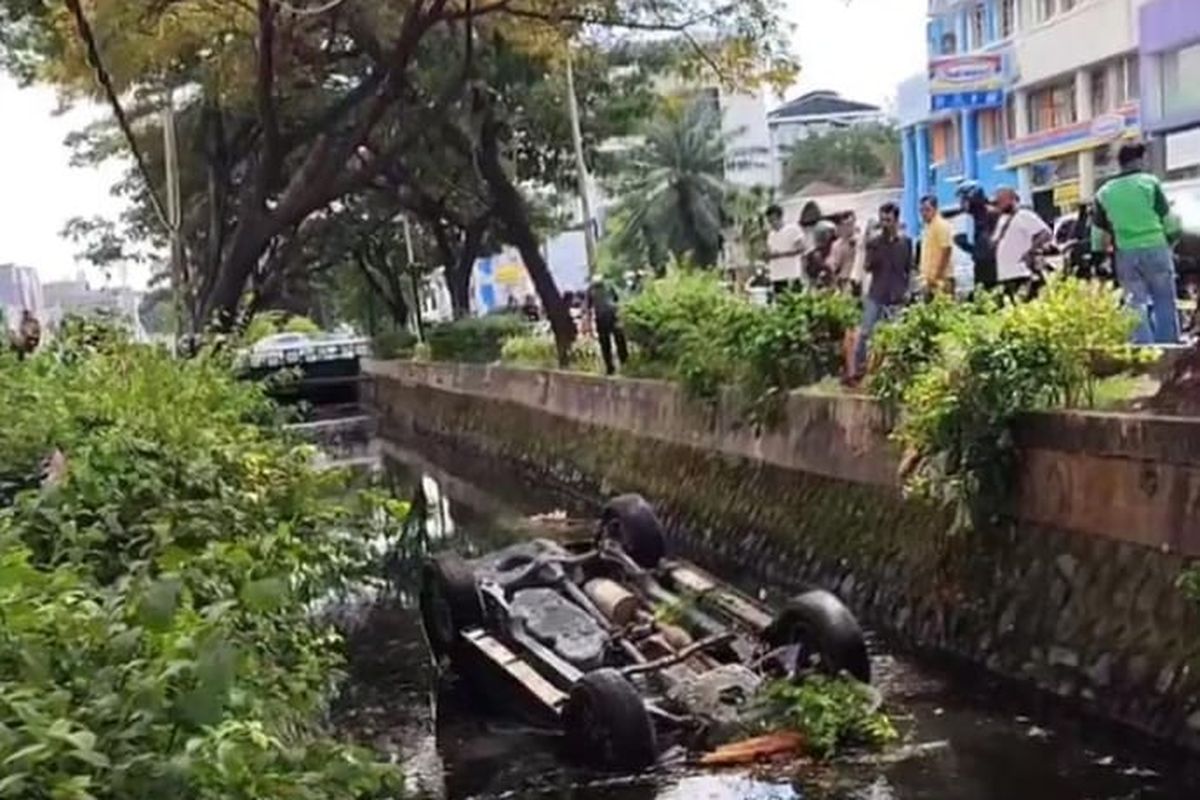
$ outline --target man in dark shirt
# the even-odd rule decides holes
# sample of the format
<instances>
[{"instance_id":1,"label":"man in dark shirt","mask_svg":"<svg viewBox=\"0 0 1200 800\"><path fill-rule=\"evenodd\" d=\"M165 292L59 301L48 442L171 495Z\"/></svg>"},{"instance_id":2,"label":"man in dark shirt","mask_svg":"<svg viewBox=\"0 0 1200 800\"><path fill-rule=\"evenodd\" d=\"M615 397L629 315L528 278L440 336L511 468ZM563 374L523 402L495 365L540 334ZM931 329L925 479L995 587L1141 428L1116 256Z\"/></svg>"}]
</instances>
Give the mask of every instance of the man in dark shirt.
<instances>
[{"instance_id":1,"label":"man in dark shirt","mask_svg":"<svg viewBox=\"0 0 1200 800\"><path fill-rule=\"evenodd\" d=\"M588 304L594 315L596 331L606 372L609 376L615 374L616 368L613 358L613 345L616 345L617 357L622 366L628 361L627 343L619 319L616 295L612 288L602 279L598 277L591 282L587 296Z\"/></svg>"},{"instance_id":2,"label":"man in dark shirt","mask_svg":"<svg viewBox=\"0 0 1200 800\"><path fill-rule=\"evenodd\" d=\"M913 249L910 239L899 232L899 209L895 203L886 203L879 210L879 233L867 242L865 270L871 277L870 284L864 304L864 316L856 348L851 379L858 380L865 372L870 339L877 325L898 313L908 299L913 263Z\"/></svg>"}]
</instances>

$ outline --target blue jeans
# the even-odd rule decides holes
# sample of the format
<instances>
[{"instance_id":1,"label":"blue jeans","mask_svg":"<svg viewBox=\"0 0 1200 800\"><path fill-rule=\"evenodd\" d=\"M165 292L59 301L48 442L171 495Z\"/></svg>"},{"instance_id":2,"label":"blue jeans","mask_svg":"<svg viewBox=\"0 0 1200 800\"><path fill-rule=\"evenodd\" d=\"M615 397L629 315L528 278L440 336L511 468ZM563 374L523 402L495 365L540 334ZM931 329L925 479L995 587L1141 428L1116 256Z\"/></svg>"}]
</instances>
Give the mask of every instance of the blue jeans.
<instances>
[{"instance_id":1,"label":"blue jeans","mask_svg":"<svg viewBox=\"0 0 1200 800\"><path fill-rule=\"evenodd\" d=\"M1132 338L1135 344L1176 344L1179 338L1179 325L1176 298L1176 285L1174 261L1172 251L1166 247L1117 250L1116 257L1117 277L1129 304L1138 313L1139 325Z\"/></svg>"},{"instance_id":2,"label":"blue jeans","mask_svg":"<svg viewBox=\"0 0 1200 800\"><path fill-rule=\"evenodd\" d=\"M894 305L886 305L873 300L868 296L864 302L864 314L854 355L853 372L855 376L862 375L865 370L870 339L874 330L880 322L889 320L899 312L902 306L898 304Z\"/></svg>"}]
</instances>

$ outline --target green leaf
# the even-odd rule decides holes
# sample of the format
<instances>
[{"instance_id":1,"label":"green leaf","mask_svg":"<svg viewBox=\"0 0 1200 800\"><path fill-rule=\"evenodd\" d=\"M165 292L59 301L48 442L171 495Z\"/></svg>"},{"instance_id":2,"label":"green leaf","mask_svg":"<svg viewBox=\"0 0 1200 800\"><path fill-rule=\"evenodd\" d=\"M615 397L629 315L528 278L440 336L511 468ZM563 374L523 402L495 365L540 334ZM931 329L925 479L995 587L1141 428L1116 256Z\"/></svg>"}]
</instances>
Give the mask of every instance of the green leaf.
<instances>
[{"instance_id":1,"label":"green leaf","mask_svg":"<svg viewBox=\"0 0 1200 800\"><path fill-rule=\"evenodd\" d=\"M161 631L169 627L178 608L182 590L182 580L177 576L164 576L150 585L143 596L139 611L139 618L144 625L152 630Z\"/></svg>"},{"instance_id":2,"label":"green leaf","mask_svg":"<svg viewBox=\"0 0 1200 800\"><path fill-rule=\"evenodd\" d=\"M288 584L284 578L273 577L250 582L245 585L240 594L241 600L250 610L265 613L269 613L277 610L283 606L287 598Z\"/></svg>"},{"instance_id":3,"label":"green leaf","mask_svg":"<svg viewBox=\"0 0 1200 800\"><path fill-rule=\"evenodd\" d=\"M37 757L44 755L50 751L50 747L45 743L39 742L22 748L8 756L3 763L6 766L27 760L34 761L41 760Z\"/></svg>"}]
</instances>

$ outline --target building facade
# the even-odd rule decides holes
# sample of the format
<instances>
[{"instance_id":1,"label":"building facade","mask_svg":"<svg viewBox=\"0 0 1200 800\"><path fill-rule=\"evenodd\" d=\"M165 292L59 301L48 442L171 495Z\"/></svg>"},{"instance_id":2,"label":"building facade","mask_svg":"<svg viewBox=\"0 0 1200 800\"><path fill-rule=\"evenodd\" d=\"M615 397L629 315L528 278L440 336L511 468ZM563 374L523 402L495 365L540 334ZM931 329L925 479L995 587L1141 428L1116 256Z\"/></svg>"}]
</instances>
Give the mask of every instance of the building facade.
<instances>
[{"instance_id":1,"label":"building facade","mask_svg":"<svg viewBox=\"0 0 1200 800\"><path fill-rule=\"evenodd\" d=\"M782 186L786 164L793 146L808 137L826 134L862 125L883 124L888 121L885 112L876 105L845 99L834 91L820 90L806 93L771 111L766 120L769 130L771 183L776 187Z\"/></svg>"},{"instance_id":2,"label":"building facade","mask_svg":"<svg viewBox=\"0 0 1200 800\"><path fill-rule=\"evenodd\" d=\"M1139 54L1141 59L1142 112L1144 129L1158 145L1154 149L1159 170L1169 179L1200 177L1200 3L1195 0L1150 0L1139 9Z\"/></svg>"},{"instance_id":3,"label":"building facade","mask_svg":"<svg viewBox=\"0 0 1200 800\"><path fill-rule=\"evenodd\" d=\"M1002 184L1011 185L1048 220L1092 198L1099 184L1116 170L1114 144L1141 134L1141 77L1138 54L1138 12L1147 0L930 0L927 32L930 57L927 97L929 112L923 119L910 119L905 131L906 217L916 219L916 201L923 193L934 193L944 202L953 202L955 187L964 179L978 180L989 193Z\"/></svg>"}]
</instances>

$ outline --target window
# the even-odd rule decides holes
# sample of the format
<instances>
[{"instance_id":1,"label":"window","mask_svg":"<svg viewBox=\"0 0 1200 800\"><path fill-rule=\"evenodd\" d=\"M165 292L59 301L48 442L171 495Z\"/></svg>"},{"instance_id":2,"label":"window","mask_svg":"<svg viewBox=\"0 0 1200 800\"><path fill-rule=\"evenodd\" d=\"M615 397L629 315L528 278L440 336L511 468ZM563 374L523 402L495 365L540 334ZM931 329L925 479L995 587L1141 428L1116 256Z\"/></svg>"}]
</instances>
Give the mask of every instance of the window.
<instances>
[{"instance_id":1,"label":"window","mask_svg":"<svg viewBox=\"0 0 1200 800\"><path fill-rule=\"evenodd\" d=\"M959 158L959 139L956 126L953 120L944 120L934 124L931 131L932 157L933 163L939 164Z\"/></svg>"},{"instance_id":2,"label":"window","mask_svg":"<svg viewBox=\"0 0 1200 800\"><path fill-rule=\"evenodd\" d=\"M1006 140L1011 141L1017 139L1017 105L1015 95L1011 95L1006 99L1005 112L1005 126Z\"/></svg>"},{"instance_id":3,"label":"window","mask_svg":"<svg viewBox=\"0 0 1200 800\"><path fill-rule=\"evenodd\" d=\"M969 47L972 49L977 49L983 47L987 42L987 15L985 6L981 3L972 8L969 19L970 40Z\"/></svg>"},{"instance_id":4,"label":"window","mask_svg":"<svg viewBox=\"0 0 1200 800\"><path fill-rule=\"evenodd\" d=\"M1003 109L985 109L978 112L978 125L981 150L989 150L998 148L1003 145L1005 138L1005 115Z\"/></svg>"},{"instance_id":5,"label":"window","mask_svg":"<svg viewBox=\"0 0 1200 800\"><path fill-rule=\"evenodd\" d=\"M1015 33L1017 25L1017 9L1016 4L1017 0L1001 0L1000 5L1000 34L1002 38L1007 38L1011 36Z\"/></svg>"},{"instance_id":6,"label":"window","mask_svg":"<svg viewBox=\"0 0 1200 800\"><path fill-rule=\"evenodd\" d=\"M941 55L955 55L957 48L957 40L956 35L952 32L943 34L941 42Z\"/></svg>"},{"instance_id":7,"label":"window","mask_svg":"<svg viewBox=\"0 0 1200 800\"><path fill-rule=\"evenodd\" d=\"M1071 10L1078 4L1078 0L1060 0L1060 12L1066 12Z\"/></svg>"},{"instance_id":8,"label":"window","mask_svg":"<svg viewBox=\"0 0 1200 800\"><path fill-rule=\"evenodd\" d=\"M1116 105L1120 106L1138 101L1140 94L1140 77L1139 60L1137 55L1128 55L1119 61L1117 69L1117 92ZM1194 72L1191 77L1194 81Z\"/></svg>"},{"instance_id":9,"label":"window","mask_svg":"<svg viewBox=\"0 0 1200 800\"><path fill-rule=\"evenodd\" d=\"M1054 16L1056 8L1056 0L1035 0L1037 12L1037 20L1042 23Z\"/></svg>"},{"instance_id":10,"label":"window","mask_svg":"<svg viewBox=\"0 0 1200 800\"><path fill-rule=\"evenodd\" d=\"M1031 133L1061 127L1077 121L1077 114L1073 81L1046 87L1033 91L1029 96L1029 109Z\"/></svg>"},{"instance_id":11,"label":"window","mask_svg":"<svg viewBox=\"0 0 1200 800\"><path fill-rule=\"evenodd\" d=\"M1111 109L1108 87L1108 77L1109 71L1107 67L1101 67L1091 71L1090 75L1091 91L1090 90L1092 117L1103 115Z\"/></svg>"},{"instance_id":12,"label":"window","mask_svg":"<svg viewBox=\"0 0 1200 800\"><path fill-rule=\"evenodd\" d=\"M1161 76L1163 96L1163 115L1169 115L1200 108L1200 82L1195 79L1200 73L1200 43L1185 48L1164 54L1161 61Z\"/></svg>"}]
</instances>

